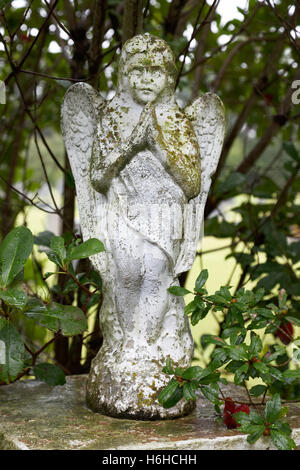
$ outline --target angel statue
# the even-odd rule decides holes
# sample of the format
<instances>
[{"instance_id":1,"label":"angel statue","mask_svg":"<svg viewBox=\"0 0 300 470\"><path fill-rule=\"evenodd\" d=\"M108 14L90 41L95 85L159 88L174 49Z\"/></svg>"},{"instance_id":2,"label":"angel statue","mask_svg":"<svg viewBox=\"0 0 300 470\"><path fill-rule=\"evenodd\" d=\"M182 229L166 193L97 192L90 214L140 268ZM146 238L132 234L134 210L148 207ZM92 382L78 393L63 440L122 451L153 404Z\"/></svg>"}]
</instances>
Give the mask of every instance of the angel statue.
<instances>
[{"instance_id":1,"label":"angel statue","mask_svg":"<svg viewBox=\"0 0 300 470\"><path fill-rule=\"evenodd\" d=\"M161 371L169 357L177 367L189 367L193 356L193 341L182 297L176 297L166 290L171 286L179 286L178 275L190 269L194 260L202 222L204 209L212 175L218 162L224 137L224 108L217 95L210 93L203 94L184 110L180 109L174 97L176 70L173 53L165 41L147 33L133 37L124 44L120 57L117 92L113 99L105 101L96 90L86 83L76 83L67 90L62 107L62 131L75 182L83 239L95 237L104 242L106 251L91 257L94 268L101 274L103 281L103 302L100 314L100 322L104 340L103 345L93 361L87 384L87 404L93 410L110 416L138 419L162 419L183 416L193 409L195 403L182 400L173 408L165 409L157 402L158 393L169 381L168 376Z\"/></svg>"}]
</instances>

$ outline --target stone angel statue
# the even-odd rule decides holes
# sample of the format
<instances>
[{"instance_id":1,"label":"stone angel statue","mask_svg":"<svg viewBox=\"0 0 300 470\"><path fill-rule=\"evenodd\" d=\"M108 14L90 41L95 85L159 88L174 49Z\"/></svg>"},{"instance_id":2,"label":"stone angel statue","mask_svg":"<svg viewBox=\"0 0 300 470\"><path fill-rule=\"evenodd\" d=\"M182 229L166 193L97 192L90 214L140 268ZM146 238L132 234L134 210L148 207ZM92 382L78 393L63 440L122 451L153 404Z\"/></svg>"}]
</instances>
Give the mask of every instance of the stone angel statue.
<instances>
[{"instance_id":1,"label":"stone angel statue","mask_svg":"<svg viewBox=\"0 0 300 470\"><path fill-rule=\"evenodd\" d=\"M182 111L176 103L174 93L177 72L172 51L166 42L148 34L141 34L127 41L123 47L120 58L117 93L112 100L106 101L88 84L78 83L67 89L62 108L62 131L75 182L83 239L97 237L105 243L106 251L90 258L102 277L104 301L101 309L100 322L105 342L92 364L87 385L87 403L94 411L113 416L137 419L160 419L181 416L190 412L195 404L182 401L170 409L164 409L157 401L158 393L170 379L161 371L169 356L178 367L189 367L193 354L193 341L182 298L171 295L166 288L178 285L178 274L190 269L193 263L199 238L205 204L212 177L217 165L223 142L225 122L222 101L213 93L204 94Z\"/></svg>"}]
</instances>

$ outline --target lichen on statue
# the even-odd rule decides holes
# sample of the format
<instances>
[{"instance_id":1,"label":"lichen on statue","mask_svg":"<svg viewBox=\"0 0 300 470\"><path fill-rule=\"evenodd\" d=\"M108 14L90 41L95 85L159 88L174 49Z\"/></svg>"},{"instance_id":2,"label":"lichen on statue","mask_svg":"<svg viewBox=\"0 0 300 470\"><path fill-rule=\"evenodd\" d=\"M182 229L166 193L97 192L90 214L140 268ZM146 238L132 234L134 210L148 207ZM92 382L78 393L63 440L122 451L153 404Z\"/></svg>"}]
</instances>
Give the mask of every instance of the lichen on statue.
<instances>
[{"instance_id":1,"label":"lichen on statue","mask_svg":"<svg viewBox=\"0 0 300 470\"><path fill-rule=\"evenodd\" d=\"M165 42L150 35L139 35L126 42L122 50L119 68L118 90L116 96L108 103L103 111L102 118L98 131L100 144L96 143L94 148L91 169L92 182L96 190L107 191L112 178L127 162L132 156L132 150L146 149L151 152L169 174L180 187L188 200L199 194L201 181L200 158L200 152L196 136L190 122L179 108L175 100L174 94L175 82L177 73L172 52ZM113 156L108 161L105 157L99 159L99 152L105 148L107 154L113 152ZM128 146L119 146L122 141ZM155 171L159 171L155 162Z\"/></svg>"}]
</instances>

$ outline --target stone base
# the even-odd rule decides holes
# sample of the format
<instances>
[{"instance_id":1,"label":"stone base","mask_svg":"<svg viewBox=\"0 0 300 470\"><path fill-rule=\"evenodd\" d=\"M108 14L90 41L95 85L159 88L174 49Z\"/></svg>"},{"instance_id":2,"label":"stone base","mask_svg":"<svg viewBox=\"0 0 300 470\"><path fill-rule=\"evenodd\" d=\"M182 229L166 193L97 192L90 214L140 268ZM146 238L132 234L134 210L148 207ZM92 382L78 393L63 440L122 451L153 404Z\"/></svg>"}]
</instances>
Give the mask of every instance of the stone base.
<instances>
[{"instance_id":1,"label":"stone base","mask_svg":"<svg viewBox=\"0 0 300 470\"><path fill-rule=\"evenodd\" d=\"M109 416L124 419L149 420L173 419L188 415L195 407L195 402L182 400L174 407L166 409L158 402L158 394L168 383L171 377L161 372L163 366L155 361L147 360L144 357L138 358L134 361L121 356L116 359L113 355L106 354L106 358L101 357L101 350L99 354L93 361L87 383L87 404L92 411ZM114 357L114 360L110 360L109 357Z\"/></svg>"},{"instance_id":2,"label":"stone base","mask_svg":"<svg viewBox=\"0 0 300 470\"><path fill-rule=\"evenodd\" d=\"M63 386L52 387L35 380L20 381L14 384L0 387L0 450L14 449L23 450L51 450L55 449L68 450L143 450L242 450L275 449L269 437L262 437L253 446L247 443L246 436L235 430L228 430L222 422L216 420L215 408L205 399L199 396L196 409L190 415L175 420L153 421L138 421L113 418L94 413L86 407L86 376L67 376L67 383ZM300 404L289 404L289 411L287 419L293 430L292 436L298 446L300 446ZM225 386L224 393L237 401L246 399L235 386Z\"/></svg>"}]
</instances>

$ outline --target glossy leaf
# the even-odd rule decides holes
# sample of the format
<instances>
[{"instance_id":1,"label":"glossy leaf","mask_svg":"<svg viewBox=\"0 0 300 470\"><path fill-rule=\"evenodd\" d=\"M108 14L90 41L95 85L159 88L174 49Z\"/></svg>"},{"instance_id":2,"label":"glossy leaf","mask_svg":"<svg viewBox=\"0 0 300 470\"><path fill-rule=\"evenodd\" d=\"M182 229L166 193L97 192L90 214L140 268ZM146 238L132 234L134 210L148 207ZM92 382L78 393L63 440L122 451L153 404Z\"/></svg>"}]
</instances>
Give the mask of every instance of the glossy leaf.
<instances>
[{"instance_id":1,"label":"glossy leaf","mask_svg":"<svg viewBox=\"0 0 300 470\"><path fill-rule=\"evenodd\" d=\"M18 309L23 309L26 304L27 300L27 296L25 292L16 288L8 288L5 290L0 290L0 299L1 299L7 304Z\"/></svg>"},{"instance_id":2,"label":"glossy leaf","mask_svg":"<svg viewBox=\"0 0 300 470\"><path fill-rule=\"evenodd\" d=\"M190 291L182 287L178 286L172 286L167 289L171 294L178 296L183 296L187 294L192 293Z\"/></svg>"},{"instance_id":3,"label":"glossy leaf","mask_svg":"<svg viewBox=\"0 0 300 470\"><path fill-rule=\"evenodd\" d=\"M272 440L276 447L280 450L290 450L295 449L296 445L293 439L290 438L287 434L275 429L271 429L270 432L270 436Z\"/></svg>"},{"instance_id":4,"label":"glossy leaf","mask_svg":"<svg viewBox=\"0 0 300 470\"><path fill-rule=\"evenodd\" d=\"M0 318L0 340L5 346L5 362L0 364L0 381L5 381L7 384L14 380L23 369L24 359L24 352L25 350L22 338L12 323L7 320Z\"/></svg>"},{"instance_id":5,"label":"glossy leaf","mask_svg":"<svg viewBox=\"0 0 300 470\"><path fill-rule=\"evenodd\" d=\"M5 287L11 283L23 268L33 248L33 236L30 230L25 227L21 226L12 230L5 238L2 242L0 248L0 264L1 274L0 285Z\"/></svg>"},{"instance_id":6,"label":"glossy leaf","mask_svg":"<svg viewBox=\"0 0 300 470\"><path fill-rule=\"evenodd\" d=\"M66 383L65 376L64 372L60 368L53 364L47 363L41 363L39 364L33 368L33 372L36 378L37 379L42 381L52 386L63 385Z\"/></svg>"},{"instance_id":7,"label":"glossy leaf","mask_svg":"<svg viewBox=\"0 0 300 470\"><path fill-rule=\"evenodd\" d=\"M183 392L182 387L179 387L179 383L176 379L172 379L169 383L160 393L158 398L158 402L162 404L164 408L170 408L174 406L181 399L183 395Z\"/></svg>"},{"instance_id":8,"label":"glossy leaf","mask_svg":"<svg viewBox=\"0 0 300 470\"><path fill-rule=\"evenodd\" d=\"M183 395L186 400L196 400L196 395L195 391L197 388L197 383L187 382L183 384Z\"/></svg>"},{"instance_id":9,"label":"glossy leaf","mask_svg":"<svg viewBox=\"0 0 300 470\"><path fill-rule=\"evenodd\" d=\"M95 238L91 238L78 246L74 248L68 256L68 260L84 259L101 252L105 251L104 244L99 240Z\"/></svg>"},{"instance_id":10,"label":"glossy leaf","mask_svg":"<svg viewBox=\"0 0 300 470\"><path fill-rule=\"evenodd\" d=\"M196 280L195 287L196 292L197 292L203 287L206 282L208 278L208 273L207 269L203 269L199 275Z\"/></svg>"},{"instance_id":11,"label":"glossy leaf","mask_svg":"<svg viewBox=\"0 0 300 470\"><path fill-rule=\"evenodd\" d=\"M263 385L255 385L257 386L253 386L249 391L250 395L257 397L263 394L267 389L267 387Z\"/></svg>"}]
</instances>

